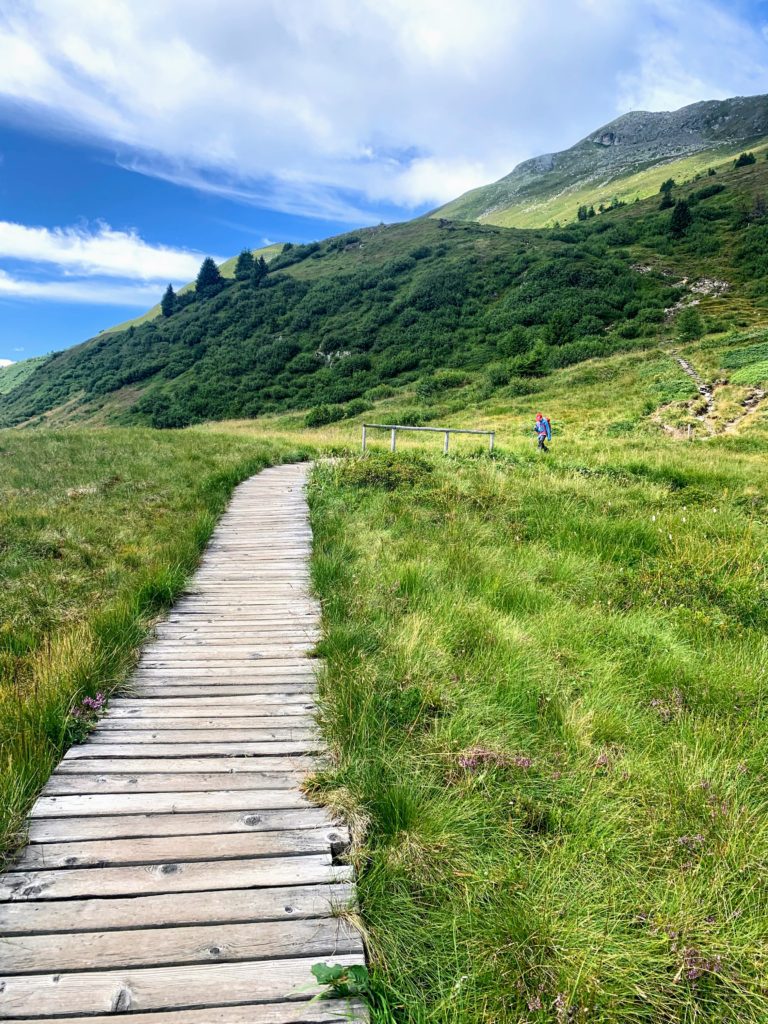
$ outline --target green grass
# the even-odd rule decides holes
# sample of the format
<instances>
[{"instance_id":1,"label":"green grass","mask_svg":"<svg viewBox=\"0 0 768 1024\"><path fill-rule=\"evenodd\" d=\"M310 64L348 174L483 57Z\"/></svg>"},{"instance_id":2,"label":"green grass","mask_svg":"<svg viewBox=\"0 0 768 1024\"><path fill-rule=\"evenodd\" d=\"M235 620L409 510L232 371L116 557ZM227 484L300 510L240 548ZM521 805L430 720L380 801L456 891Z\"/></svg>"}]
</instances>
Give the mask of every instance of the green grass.
<instances>
[{"instance_id":1,"label":"green grass","mask_svg":"<svg viewBox=\"0 0 768 1024\"><path fill-rule=\"evenodd\" d=\"M557 427L552 453L540 458L522 429L505 433L500 457L378 453L315 469L310 494L315 541L314 580L324 606L322 717L334 764L316 780L318 791L347 814L354 831L361 915L368 934L374 980L396 994L401 1022L749 1022L768 1018L765 863L768 855L765 680L768 663L765 549L768 542L764 418L742 436L688 445L665 439L631 418L642 409L651 357L617 375L594 368L581 390L552 384L543 406Z\"/></svg>"},{"instance_id":2,"label":"green grass","mask_svg":"<svg viewBox=\"0 0 768 1024\"><path fill-rule=\"evenodd\" d=\"M307 444L194 432L158 432L147 430L74 430L0 433L0 691L0 856L11 851L22 836L23 815L78 730L70 712L84 696L112 690L125 679L156 615L178 596L232 490L239 481L270 464L306 458L310 450Z\"/></svg>"}]
</instances>

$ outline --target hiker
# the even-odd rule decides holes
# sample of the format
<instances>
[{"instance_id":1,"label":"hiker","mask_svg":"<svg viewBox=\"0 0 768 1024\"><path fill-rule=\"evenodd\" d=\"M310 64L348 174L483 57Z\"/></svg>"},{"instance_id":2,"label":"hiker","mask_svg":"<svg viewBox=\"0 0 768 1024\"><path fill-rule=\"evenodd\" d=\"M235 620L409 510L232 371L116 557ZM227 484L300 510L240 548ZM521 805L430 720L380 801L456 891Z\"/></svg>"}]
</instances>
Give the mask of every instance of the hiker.
<instances>
[{"instance_id":1,"label":"hiker","mask_svg":"<svg viewBox=\"0 0 768 1024\"><path fill-rule=\"evenodd\" d=\"M538 449L545 452L549 451L546 442L551 440L552 433L551 430L551 421L540 412L536 414L536 421L534 429L537 435L538 441Z\"/></svg>"}]
</instances>

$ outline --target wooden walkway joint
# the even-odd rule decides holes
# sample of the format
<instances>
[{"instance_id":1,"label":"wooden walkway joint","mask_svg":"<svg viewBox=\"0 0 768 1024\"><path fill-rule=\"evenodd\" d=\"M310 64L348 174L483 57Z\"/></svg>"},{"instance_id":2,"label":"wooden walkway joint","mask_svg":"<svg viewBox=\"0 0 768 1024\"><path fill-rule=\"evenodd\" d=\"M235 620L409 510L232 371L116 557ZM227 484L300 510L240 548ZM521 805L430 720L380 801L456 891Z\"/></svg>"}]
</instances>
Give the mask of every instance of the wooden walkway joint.
<instances>
[{"instance_id":1,"label":"wooden walkway joint","mask_svg":"<svg viewBox=\"0 0 768 1024\"><path fill-rule=\"evenodd\" d=\"M363 1007L341 1000L311 1001L317 991L310 969L314 963L364 963L362 940L344 913L355 897L351 868L335 862L348 841L346 830L303 796L300 784L322 752L314 721L315 678L311 652L319 634L319 610L309 591L310 530L304 493L305 465L270 468L239 486L217 528L189 590L158 627L156 639L145 649L126 696L114 700L88 741L69 750L30 814L28 845L0 883L0 1019L21 1021L60 1020L75 1024L102 1024L120 1017L137 1024L317 1024L366 1020Z\"/></svg>"}]
</instances>

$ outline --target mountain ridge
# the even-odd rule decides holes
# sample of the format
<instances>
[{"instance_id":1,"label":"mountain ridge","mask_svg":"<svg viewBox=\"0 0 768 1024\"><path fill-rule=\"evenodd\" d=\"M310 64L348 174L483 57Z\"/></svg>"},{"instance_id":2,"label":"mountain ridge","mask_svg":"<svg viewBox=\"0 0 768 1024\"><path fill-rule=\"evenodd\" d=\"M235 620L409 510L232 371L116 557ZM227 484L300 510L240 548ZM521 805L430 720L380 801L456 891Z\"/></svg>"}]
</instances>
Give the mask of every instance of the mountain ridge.
<instances>
[{"instance_id":1,"label":"mountain ridge","mask_svg":"<svg viewBox=\"0 0 768 1024\"><path fill-rule=\"evenodd\" d=\"M755 96L700 101L669 112L629 111L591 132L565 150L543 154L521 162L508 174L494 182L467 192L434 211L432 217L457 217L505 226L542 227L555 216L562 220L574 220L578 204L589 198L589 187L599 183L604 190L609 184L625 180L631 192L631 178L649 169L658 170L646 183L638 180L638 198L646 198L658 189L660 177L668 166L702 157L692 168L685 167L684 173L706 171L707 162L719 163L729 160L740 147L763 142L768 136L768 94ZM563 218L561 202L553 211L552 202L564 194L575 196ZM597 187L593 205L603 200ZM536 222L536 209L544 211Z\"/></svg>"}]
</instances>

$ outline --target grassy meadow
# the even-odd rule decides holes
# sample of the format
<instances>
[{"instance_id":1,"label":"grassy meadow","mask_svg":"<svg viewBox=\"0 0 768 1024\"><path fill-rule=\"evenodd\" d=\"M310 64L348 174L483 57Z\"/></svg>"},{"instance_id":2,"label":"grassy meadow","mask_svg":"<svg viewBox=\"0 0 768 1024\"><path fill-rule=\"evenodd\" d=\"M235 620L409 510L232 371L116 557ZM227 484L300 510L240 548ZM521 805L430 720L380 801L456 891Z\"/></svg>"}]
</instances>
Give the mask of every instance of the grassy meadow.
<instances>
[{"instance_id":1,"label":"grassy meadow","mask_svg":"<svg viewBox=\"0 0 768 1024\"><path fill-rule=\"evenodd\" d=\"M301 443L188 432L71 429L66 431L0 432L0 749L0 854L8 854L22 837L23 815L68 745L77 737L77 722L70 713L84 697L109 692L125 678L155 618L180 593L236 483L270 464L306 459L309 449Z\"/></svg>"},{"instance_id":2,"label":"grassy meadow","mask_svg":"<svg viewBox=\"0 0 768 1024\"><path fill-rule=\"evenodd\" d=\"M497 457L489 458L475 438L448 459L437 453L442 439L419 435L392 458L383 439L369 455L315 468L310 492L315 542L314 579L324 607L322 722L335 761L317 781L317 793L347 814L354 828L360 904L375 976L403 1022L756 1022L768 1019L766 728L768 494L764 457L768 420L762 407L733 432L688 442L663 434L650 418L657 405L690 400L696 389L670 358L657 351L574 367L548 378L536 395L482 404L449 421L500 427ZM536 453L531 418L539 406L552 417L556 435L549 455ZM325 439L344 440L343 431L326 428Z\"/></svg>"},{"instance_id":3,"label":"grassy meadow","mask_svg":"<svg viewBox=\"0 0 768 1024\"><path fill-rule=\"evenodd\" d=\"M445 459L440 435L403 435L392 458L386 434L370 435L371 452L317 465L310 484L315 586L325 609L320 721L332 756L311 789L351 821L359 883L359 918L367 938L374 986L401 1024L760 1022L768 1018L765 866L768 853L768 808L765 797L766 578L768 409L761 399L747 415L742 404L765 379L766 332L749 324L685 343L670 330L659 347L566 367L520 387L436 374L353 418L308 430L304 411L176 431L79 429L0 432L0 622L3 837L7 851L21 836L23 813L79 727L70 712L83 697L110 691L126 677L157 613L177 597L236 481L274 462L357 449L362 419L498 429L496 454L488 457L485 439L455 437ZM730 373L732 383L718 386L706 424L697 417L697 387L672 356L683 354L710 383ZM556 428L550 454L537 453L531 427L540 408ZM705 318L714 318L714 298L701 304Z\"/></svg>"}]
</instances>

